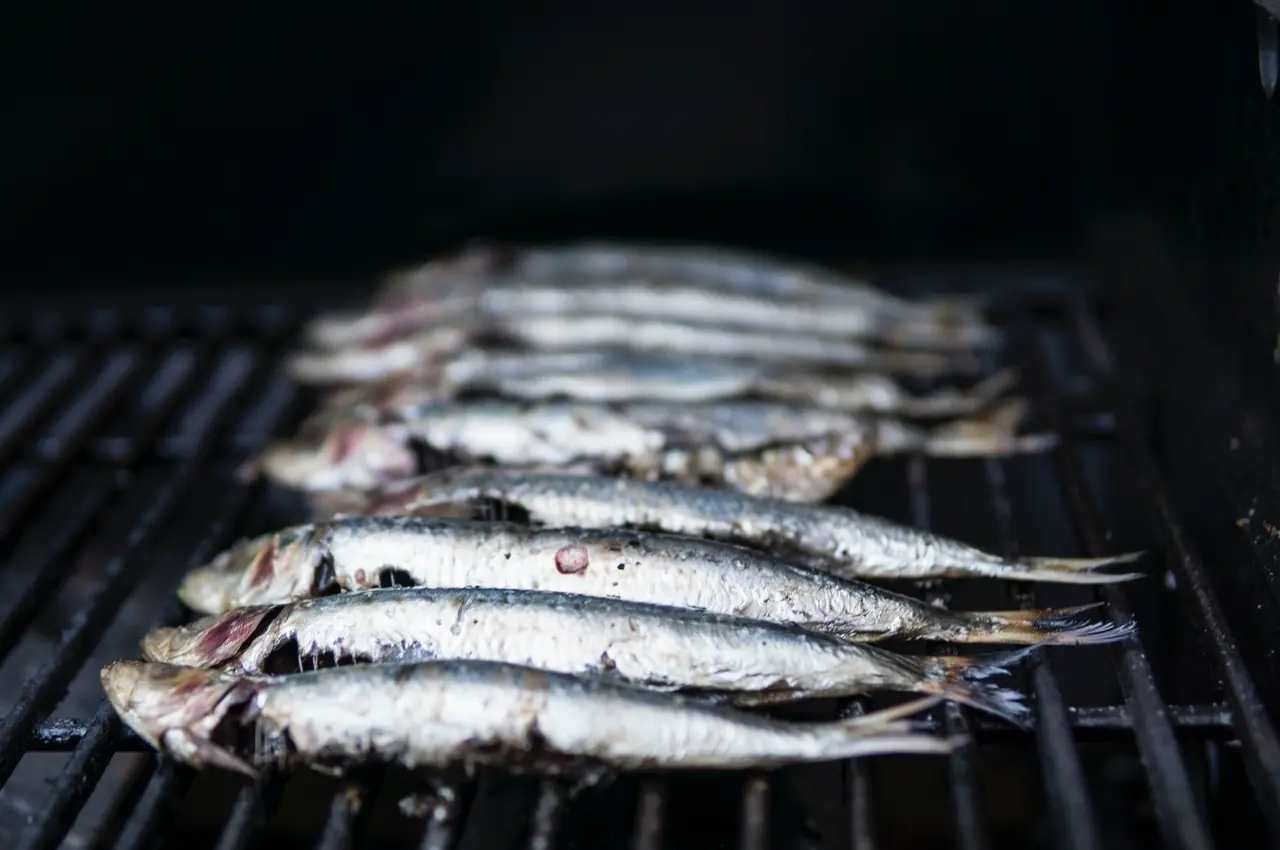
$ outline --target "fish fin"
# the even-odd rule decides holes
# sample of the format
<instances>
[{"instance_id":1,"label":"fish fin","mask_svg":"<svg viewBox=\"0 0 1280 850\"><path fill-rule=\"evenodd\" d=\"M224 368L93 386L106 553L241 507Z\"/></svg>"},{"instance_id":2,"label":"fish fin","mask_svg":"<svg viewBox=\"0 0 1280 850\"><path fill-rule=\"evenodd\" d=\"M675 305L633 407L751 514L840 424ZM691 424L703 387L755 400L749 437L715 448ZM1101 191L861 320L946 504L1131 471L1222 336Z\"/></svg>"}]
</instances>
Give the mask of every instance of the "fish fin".
<instances>
[{"instance_id":1,"label":"fish fin","mask_svg":"<svg viewBox=\"0 0 1280 850\"><path fill-rule=\"evenodd\" d=\"M1019 381L1020 373L1016 368L1010 367L999 371L965 390L950 388L926 395L905 398L899 410L903 416L918 418L935 418L957 416L973 416L986 409Z\"/></svg>"},{"instance_id":2,"label":"fish fin","mask_svg":"<svg viewBox=\"0 0 1280 850\"><path fill-rule=\"evenodd\" d=\"M991 643L1065 645L1092 645L1118 642L1131 636L1136 630L1134 623L1088 622L1077 617L1082 612L1099 607L1102 602L1077 607L1002 611L966 612L958 614L966 625L943 639L958 643Z\"/></svg>"},{"instance_id":3,"label":"fish fin","mask_svg":"<svg viewBox=\"0 0 1280 850\"><path fill-rule=\"evenodd\" d=\"M951 375L974 375L982 373L983 365L981 360L970 352L947 352L889 349L876 349L868 352L864 366L867 370L896 375L905 375L924 378L941 377Z\"/></svg>"},{"instance_id":4,"label":"fish fin","mask_svg":"<svg viewBox=\"0 0 1280 850\"><path fill-rule=\"evenodd\" d=\"M854 716L841 721L842 725L866 733L883 733L894 734L909 731L912 727L904 719L928 709L944 701L946 697L940 693L932 693L905 702L869 713Z\"/></svg>"},{"instance_id":5,"label":"fish fin","mask_svg":"<svg viewBox=\"0 0 1280 850\"><path fill-rule=\"evenodd\" d=\"M985 415L947 423L923 433L908 430L899 435L885 427L881 428L881 436L887 438L885 449L890 450L917 450L936 457L968 457L999 456L1046 451L1058 445L1058 436L1050 433L1038 433L1019 435L1017 431L1025 417L1029 406L1027 400L1019 397L1009 399Z\"/></svg>"},{"instance_id":6,"label":"fish fin","mask_svg":"<svg viewBox=\"0 0 1280 850\"><path fill-rule=\"evenodd\" d=\"M1033 652L1036 647L1030 646L1013 651L968 657L950 656L935 656L918 659L921 667L921 688L923 692L940 694L952 700L996 716L1022 728L1027 728L1029 710L1023 702L1024 696L1019 692L983 682L987 678L1008 673L1008 668Z\"/></svg>"},{"instance_id":7,"label":"fish fin","mask_svg":"<svg viewBox=\"0 0 1280 850\"><path fill-rule=\"evenodd\" d=\"M996 577L1012 580L1054 582L1068 584L1098 584L1123 582L1145 577L1142 572L1118 573L1100 573L1092 571L1119 564L1133 563L1146 553L1138 551L1097 558L1070 558L1036 557L1022 558L1015 562L1015 568L1005 572L995 573Z\"/></svg>"}]
</instances>

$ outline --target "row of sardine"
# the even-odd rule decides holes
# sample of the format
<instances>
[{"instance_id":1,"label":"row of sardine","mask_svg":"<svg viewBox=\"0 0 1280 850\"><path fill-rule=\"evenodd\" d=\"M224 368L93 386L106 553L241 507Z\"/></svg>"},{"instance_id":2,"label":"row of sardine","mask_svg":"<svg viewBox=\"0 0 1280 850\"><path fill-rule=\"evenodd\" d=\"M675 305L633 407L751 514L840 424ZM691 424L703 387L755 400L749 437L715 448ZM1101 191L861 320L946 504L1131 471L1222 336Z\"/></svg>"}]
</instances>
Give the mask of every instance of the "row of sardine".
<instances>
[{"instance_id":1,"label":"row of sardine","mask_svg":"<svg viewBox=\"0 0 1280 850\"><path fill-rule=\"evenodd\" d=\"M604 769L757 767L885 753L946 753L962 741L917 732L907 717L946 698L1019 724L1027 714L1018 693L988 681L1038 646L1099 644L1127 638L1132 625L1086 619L1085 608L953 612L867 581L976 577L1089 584L1137 578L1101 570L1136 558L1002 558L962 543L842 508L821 505L873 456L906 452L953 458L1045 450L1053 436L1019 433L1027 404L1001 397L1017 376L1003 371L965 388L909 392L898 378L975 371L978 350L1000 338L970 299L902 299L823 269L732 251L690 247L581 244L510 252L482 245L391 277L369 311L318 318L288 369L303 382L340 385L292 439L271 447L244 468L309 494L314 521L239 542L184 578L178 595L200 618L144 636L142 661L118 661L102 670L103 689L126 723L151 744L186 762L245 772L298 765L337 770L363 762L397 761L412 767L499 764L512 769L595 774ZM882 691L916 694L912 701L850 720L793 724L748 712L758 705ZM1014 645L1010 651L962 657L906 654L875 645L887 640ZM440 456L462 465L431 473Z\"/></svg>"}]
</instances>

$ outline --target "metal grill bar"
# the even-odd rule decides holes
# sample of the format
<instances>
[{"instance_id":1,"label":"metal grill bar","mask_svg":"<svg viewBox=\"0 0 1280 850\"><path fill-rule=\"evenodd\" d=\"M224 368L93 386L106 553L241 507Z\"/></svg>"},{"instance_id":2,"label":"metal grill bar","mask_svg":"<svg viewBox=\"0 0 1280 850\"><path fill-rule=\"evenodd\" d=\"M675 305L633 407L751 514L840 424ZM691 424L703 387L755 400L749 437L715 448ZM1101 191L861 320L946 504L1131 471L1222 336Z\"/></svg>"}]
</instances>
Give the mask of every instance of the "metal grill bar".
<instances>
[{"instance_id":1,"label":"metal grill bar","mask_svg":"<svg viewBox=\"0 0 1280 850\"><path fill-rule=\"evenodd\" d=\"M262 357L246 353L230 361L195 409L199 414L198 451L175 470L157 492L126 539L124 547L108 564L96 589L66 629L52 655L27 682L13 708L0 725L0 785L7 781L21 756L25 742L39 721L50 709L83 663L87 654L109 625L116 611L136 585L145 562L139 553L173 510L182 493L193 478L222 421L253 370L262 368Z\"/></svg>"},{"instance_id":2,"label":"metal grill bar","mask_svg":"<svg viewBox=\"0 0 1280 850\"><path fill-rule=\"evenodd\" d=\"M14 459L37 427L36 461L8 474L0 528L17 527L58 483L72 461L86 456L106 463L62 525L62 532L24 563L33 575L0 625L0 662L6 657L63 585L69 561L99 525L106 505L129 484L114 476L146 456L178 461L110 561L104 575L0 727L0 785L24 752L75 750L21 838L22 848L53 847L65 836L116 752L148 750L104 705L88 723L45 717L145 573L138 551L170 525L169 500L199 478L216 450L239 456L274 432L292 397L289 382L268 374L277 348L263 345L267 334L283 342L278 318L260 319L232 315L199 317L195 333L201 340L220 334L222 348L148 343L93 361L94 343L61 354L67 375L50 374L59 354L15 393L19 414L0 413L0 462ZM1036 737L1057 846L1080 848L1102 846L1076 743L1091 739L1132 743L1135 730L1164 839L1177 847L1208 847L1208 833L1174 734L1209 741L1239 736L1241 754L1264 813L1280 813L1280 746L1197 559L1188 553L1153 459L1124 408L1108 408L1088 430L1116 440L1134 461L1157 529L1178 579L1178 592L1208 636L1223 677L1228 705L1164 705L1154 690L1150 666L1138 642L1118 653L1124 705L1068 709L1047 661L1032 661ZM1104 523L1075 451L1080 416L1056 391L1026 314L1016 314L1028 376L1064 443L1054 459L1084 551L1099 553ZM958 846L986 847L983 802L976 786L974 746L984 742L1025 740L1026 734L991 719L951 705L918 723L922 730L970 736L972 743L951 758L949 787ZM95 846L139 847L154 843L192 774L165 757L150 761L118 805ZM240 791L217 846L248 847L263 829L283 786L270 779ZM741 798L740 842L745 848L770 846L771 773L746 776ZM854 849L875 847L868 760L845 764L847 815ZM664 845L667 789L662 778L645 778L635 802L634 844L646 850ZM361 817L370 810L371 786L360 785L360 797L335 796L318 846L344 847L362 843ZM553 848L566 807L563 785L544 781L532 808L526 840L531 847ZM457 842L464 794L442 799L423 828L420 847L445 850ZM1007 461L984 462L1002 552L1015 555L1012 506L1003 475ZM1068 315L1094 372L1105 378L1112 368L1104 340L1084 302L1070 302ZM98 433L123 401L139 392L149 398L141 427L119 438ZM907 483L913 523L930 525L925 463L912 459ZM230 512L222 525L206 531L188 563L203 559L236 529L238 512ZM184 397L216 363L213 385L178 413L164 440L158 437ZM0 393L8 363L16 376L25 357L16 352L0 359ZM88 336L109 338L121 332L121 321L105 321ZM51 412L75 385L88 388L55 414ZM87 337L70 326L50 346ZM255 333L255 347L238 346L233 333ZM234 419L249 386L263 389ZM249 491L237 489L231 500L246 505ZM173 326L156 332L162 340L172 340ZM159 370L144 368L165 350ZM1020 605L1031 606L1029 595L1014 591Z\"/></svg>"},{"instance_id":3,"label":"metal grill bar","mask_svg":"<svg viewBox=\"0 0 1280 850\"><path fill-rule=\"evenodd\" d=\"M39 441L38 451L47 461L40 474L25 487L20 496L8 503L0 517L0 537L5 535L26 517L40 498L50 491L93 432L118 405L140 375L140 359L137 352L129 350L113 356L91 380L86 391L77 397L58 419L47 429L48 434Z\"/></svg>"},{"instance_id":4,"label":"metal grill bar","mask_svg":"<svg viewBox=\"0 0 1280 850\"><path fill-rule=\"evenodd\" d=\"M1146 655L1137 637L1131 637L1118 647L1120 681L1126 702L1137 721L1134 728L1151 789L1158 822L1165 841L1174 846L1185 848L1210 848L1212 844L1195 799L1190 778L1182 758ZM1084 550L1088 555L1099 556L1106 552L1102 521L1088 483L1081 468L1071 434L1060 432L1060 444L1054 455L1067 499ZM1018 334L1039 398L1052 425L1059 430L1065 423L1051 387L1051 380L1042 350L1030 332L1029 321L1021 312L1018 317ZM1116 622L1127 622L1132 616L1125 592L1115 586L1104 586L1101 593L1108 603Z\"/></svg>"},{"instance_id":5,"label":"metal grill bar","mask_svg":"<svg viewBox=\"0 0 1280 850\"><path fill-rule=\"evenodd\" d=\"M653 779L644 781L638 794L634 849L639 850L661 850L663 835L663 815L665 804L666 790L662 781Z\"/></svg>"},{"instance_id":6,"label":"metal grill bar","mask_svg":"<svg viewBox=\"0 0 1280 850\"><path fill-rule=\"evenodd\" d=\"M242 850L250 845L257 833L264 827L268 816L278 802L282 787L274 777L261 777L254 785L241 789L232 808L231 812L216 845L217 850Z\"/></svg>"},{"instance_id":7,"label":"metal grill bar","mask_svg":"<svg viewBox=\"0 0 1280 850\"><path fill-rule=\"evenodd\" d=\"M436 798L431 811L429 821L420 845L420 850L448 850L454 844L457 827L461 820L463 808L461 789L451 784L442 784L436 790Z\"/></svg>"},{"instance_id":8,"label":"metal grill bar","mask_svg":"<svg viewBox=\"0 0 1280 850\"><path fill-rule=\"evenodd\" d=\"M770 779L766 773L752 772L746 777L743 790L743 806L740 841L739 845L742 850L763 850L768 847Z\"/></svg>"},{"instance_id":9,"label":"metal grill bar","mask_svg":"<svg viewBox=\"0 0 1280 850\"><path fill-rule=\"evenodd\" d=\"M543 780L539 785L538 797L534 809L528 844L529 850L552 850L566 803L565 788L556 780Z\"/></svg>"},{"instance_id":10,"label":"metal grill bar","mask_svg":"<svg viewBox=\"0 0 1280 850\"><path fill-rule=\"evenodd\" d=\"M1101 847L1096 818L1088 794L1078 752L1069 731L1071 718L1048 662L1043 656L1033 656L1031 678L1035 704L1035 731L1040 753L1041 773L1060 846L1077 850ZM997 459L987 459L984 467L994 509L1000 553L1010 558L1017 555L1013 532L1013 510L1006 486L1003 463ZM1025 607L1031 607L1029 598Z\"/></svg>"},{"instance_id":11,"label":"metal grill bar","mask_svg":"<svg viewBox=\"0 0 1280 850\"><path fill-rule=\"evenodd\" d=\"M1274 841L1280 841L1280 755L1280 741L1254 686L1199 558L1191 552L1173 512L1167 492L1151 452L1135 431L1132 414L1111 387L1115 371L1114 359L1102 333L1083 304L1073 299L1069 307L1070 322L1095 376L1104 385L1104 393L1114 401L1119 435L1148 500L1153 525L1168 555L1168 564L1177 577L1177 591L1184 599L1194 621L1207 636L1226 688L1234 727L1241 740L1244 762L1264 815L1269 819Z\"/></svg>"},{"instance_id":12,"label":"metal grill bar","mask_svg":"<svg viewBox=\"0 0 1280 850\"><path fill-rule=\"evenodd\" d=\"M955 704L949 703L944 712L944 727L948 735L961 735L968 739L966 744L952 753L948 758L957 843L963 850L981 850L988 845L979 812L972 761L972 739L969 735L969 726L965 711ZM913 454L908 463L906 475L912 525L928 531L931 527L927 465L924 456Z\"/></svg>"},{"instance_id":13,"label":"metal grill bar","mask_svg":"<svg viewBox=\"0 0 1280 850\"><path fill-rule=\"evenodd\" d=\"M865 759L855 759L847 762L845 769L849 815L850 843L852 850L875 850L875 841L873 811L872 806L870 772ZM841 713L845 716L856 716L864 713L863 706L856 701L849 705L848 711Z\"/></svg>"}]
</instances>

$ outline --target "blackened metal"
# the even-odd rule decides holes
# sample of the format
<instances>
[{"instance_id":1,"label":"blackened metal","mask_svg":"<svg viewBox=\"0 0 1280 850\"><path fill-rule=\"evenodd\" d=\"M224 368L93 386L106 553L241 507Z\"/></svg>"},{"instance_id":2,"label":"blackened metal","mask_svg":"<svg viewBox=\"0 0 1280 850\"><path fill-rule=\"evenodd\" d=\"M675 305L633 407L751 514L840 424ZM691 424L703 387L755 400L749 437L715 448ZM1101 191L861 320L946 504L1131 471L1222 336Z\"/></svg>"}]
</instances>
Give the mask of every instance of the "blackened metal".
<instances>
[{"instance_id":1,"label":"blackened metal","mask_svg":"<svg viewBox=\"0 0 1280 850\"><path fill-rule=\"evenodd\" d=\"M765 850L769 845L769 821L770 781L767 774L752 772L745 779L743 790L743 805L739 847L743 850Z\"/></svg>"},{"instance_id":2,"label":"blackened metal","mask_svg":"<svg viewBox=\"0 0 1280 850\"><path fill-rule=\"evenodd\" d=\"M946 708L944 727L948 736L962 736L968 740L966 744L951 753L948 757L952 796L952 805L956 820L956 834L959 846L965 850L981 850L988 845L979 809L972 760L972 740L969 734L969 724L965 712L958 705L949 703ZM930 526L928 475L925 457L913 454L907 466L907 484L912 524L917 528L928 530Z\"/></svg>"},{"instance_id":3,"label":"blackened metal","mask_svg":"<svg viewBox=\"0 0 1280 850\"><path fill-rule=\"evenodd\" d=\"M850 844L852 850L875 850L874 810L872 806L870 774L866 759L855 759L845 762L845 770L849 816ZM850 703L841 714L848 717L858 716L866 712L860 701Z\"/></svg>"},{"instance_id":4,"label":"blackened metal","mask_svg":"<svg viewBox=\"0 0 1280 850\"><path fill-rule=\"evenodd\" d=\"M27 826L19 838L17 847L23 850L45 850L59 846L83 805L95 788L113 754L112 743L121 725L118 716L110 704L104 701L89 727L87 733L57 778L44 809Z\"/></svg>"},{"instance_id":5,"label":"blackened metal","mask_svg":"<svg viewBox=\"0 0 1280 850\"><path fill-rule=\"evenodd\" d=\"M265 824L270 812L275 806L282 791L282 783L271 776L262 776L252 785L242 788L238 794L216 845L216 850L243 850L250 845Z\"/></svg>"},{"instance_id":6,"label":"blackened metal","mask_svg":"<svg viewBox=\"0 0 1280 850\"><path fill-rule=\"evenodd\" d=\"M45 462L39 474L31 480L18 497L7 503L0 517L0 537L6 535L27 516L38 502L63 476L63 472L80 451L93 432L110 414L129 390L139 375L140 357L136 351L127 350L112 357L92 378L86 391L78 396L48 428L37 444L37 451Z\"/></svg>"},{"instance_id":7,"label":"blackened metal","mask_svg":"<svg viewBox=\"0 0 1280 850\"><path fill-rule=\"evenodd\" d=\"M327 820L316 850L347 850L352 847L359 816L364 811L371 791L365 782L353 782L348 785L332 799Z\"/></svg>"},{"instance_id":8,"label":"blackened metal","mask_svg":"<svg viewBox=\"0 0 1280 850\"><path fill-rule=\"evenodd\" d=\"M537 800L534 809L528 842L528 850L552 850L565 807L565 787L559 782L553 779L547 779L540 782Z\"/></svg>"},{"instance_id":9,"label":"blackened metal","mask_svg":"<svg viewBox=\"0 0 1280 850\"><path fill-rule=\"evenodd\" d=\"M190 782L192 772L167 756L158 756L156 766L150 777L142 794L133 806L127 808L129 815L114 846L118 850L141 850L152 843L168 816L172 814L174 801Z\"/></svg>"},{"instance_id":10,"label":"blackened metal","mask_svg":"<svg viewBox=\"0 0 1280 850\"><path fill-rule=\"evenodd\" d=\"M1264 815L1268 818L1275 842L1280 834L1280 740L1243 662L1216 595L1197 556L1190 549L1174 513L1166 489L1150 451L1136 433L1131 414L1122 399L1111 393L1120 424L1119 435L1149 503L1155 529L1168 556L1169 567L1177 577L1176 590L1185 600L1193 621L1204 628L1227 690L1233 725L1244 744L1243 758ZM1071 322L1092 370L1109 388L1115 365L1106 341L1082 304L1073 301L1070 311Z\"/></svg>"},{"instance_id":11,"label":"blackened metal","mask_svg":"<svg viewBox=\"0 0 1280 850\"><path fill-rule=\"evenodd\" d=\"M662 846L664 813L666 791L661 779L650 779L642 783L637 799L634 850L660 850Z\"/></svg>"},{"instance_id":12,"label":"blackened metal","mask_svg":"<svg viewBox=\"0 0 1280 850\"><path fill-rule=\"evenodd\" d=\"M435 790L435 795L427 826L418 850L449 850L456 841L457 829L463 812L462 789L453 784L439 784Z\"/></svg>"},{"instance_id":13,"label":"blackened metal","mask_svg":"<svg viewBox=\"0 0 1280 850\"><path fill-rule=\"evenodd\" d=\"M1168 844L1190 850L1213 847L1192 788L1192 784L1139 637L1135 636L1118 645L1120 683L1127 703L1138 722L1134 726L1162 836ZM1080 464L1071 434L1059 432L1061 442L1054 453L1068 505L1085 553L1090 556L1101 556L1107 551L1101 517ZM1018 328L1029 376L1037 387L1039 398L1052 424L1060 430L1063 424L1039 340L1034 339L1025 317L1019 316ZM1124 589L1106 585L1101 591L1116 622L1127 622L1132 617Z\"/></svg>"},{"instance_id":14,"label":"blackened metal","mask_svg":"<svg viewBox=\"0 0 1280 850\"><path fill-rule=\"evenodd\" d=\"M1039 762L1055 833L1059 838L1059 846L1076 850L1089 850L1102 847L1095 814L1090 801L1078 752L1069 730L1070 717L1057 684L1046 659L1038 655L1032 659L1032 686L1035 699L1035 731L1040 754ZM984 465L995 513L1000 553L1011 558L1017 554L1012 531L1012 505L1006 487L1002 461L988 458Z\"/></svg>"},{"instance_id":15,"label":"blackened metal","mask_svg":"<svg viewBox=\"0 0 1280 850\"><path fill-rule=\"evenodd\" d=\"M52 655L26 683L14 706L0 725L0 782L7 781L18 761L27 738L76 674L86 655L108 627L119 607L136 585L147 562L141 551L171 513L198 470L202 452L179 465L158 490L127 537L121 551L107 565L96 589L65 629ZM207 448L236 394L243 390L245 380L261 365L260 358L245 353L241 360L230 361L230 368L220 374L194 408L190 418L197 424L201 450Z\"/></svg>"},{"instance_id":16,"label":"blackened metal","mask_svg":"<svg viewBox=\"0 0 1280 850\"><path fill-rule=\"evenodd\" d=\"M83 352L66 352L56 356L18 398L9 402L0 417L0 464L6 464L20 448L23 440L37 424L46 411L56 403L84 362Z\"/></svg>"}]
</instances>

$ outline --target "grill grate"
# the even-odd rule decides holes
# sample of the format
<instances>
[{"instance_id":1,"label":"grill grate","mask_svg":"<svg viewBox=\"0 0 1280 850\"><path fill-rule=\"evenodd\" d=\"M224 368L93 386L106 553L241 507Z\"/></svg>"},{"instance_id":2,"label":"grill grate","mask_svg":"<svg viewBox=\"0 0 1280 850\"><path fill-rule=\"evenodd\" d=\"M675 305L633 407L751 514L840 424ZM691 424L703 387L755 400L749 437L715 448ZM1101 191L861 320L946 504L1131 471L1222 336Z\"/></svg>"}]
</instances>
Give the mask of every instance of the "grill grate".
<instances>
[{"instance_id":1,"label":"grill grate","mask_svg":"<svg viewBox=\"0 0 1280 850\"><path fill-rule=\"evenodd\" d=\"M476 781L445 777L419 820L394 813L413 778L375 771L332 782L312 776L242 785L227 777L198 775L158 757L119 723L96 689L98 664L133 651L147 627L183 618L173 593L181 573L240 536L289 521L280 494L236 483L231 473L245 454L297 422L307 399L275 372L280 357L314 304L228 309L173 308L42 316L11 322L0 349L0 545L6 560L0 622L0 828L13 831L18 847L154 847L159 841L232 849L253 846L288 820L305 821L309 846L341 849L378 835L378 846L541 848L628 844L640 850L738 842L739 847L1022 847L1228 846L1242 823L1260 819L1280 835L1280 744L1205 570L1189 547L1133 397L1119 395L1115 378L1123 372L1107 342L1107 312L1069 289L1009 302L998 316L1011 330L1010 362L1019 367L1044 423L1064 438L1051 456L979 461L876 461L841 498L852 504L1012 555L1025 551L1098 554L1136 546L1151 548L1146 582L1102 589L1016 586L992 581L940 583L926 592L956 607L1028 607L1105 600L1117 620L1138 619L1139 636L1114 647L1046 651L1018 675L1034 706L1033 733L1017 731L953 705L935 711L925 724L972 741L938 766L918 760L881 758L767 774L627 777L572 798L560 784L483 773ZM845 714L866 711L874 699L834 706ZM381 835L391 819L405 827L404 835ZM107 772L137 751L131 770Z\"/></svg>"}]
</instances>

